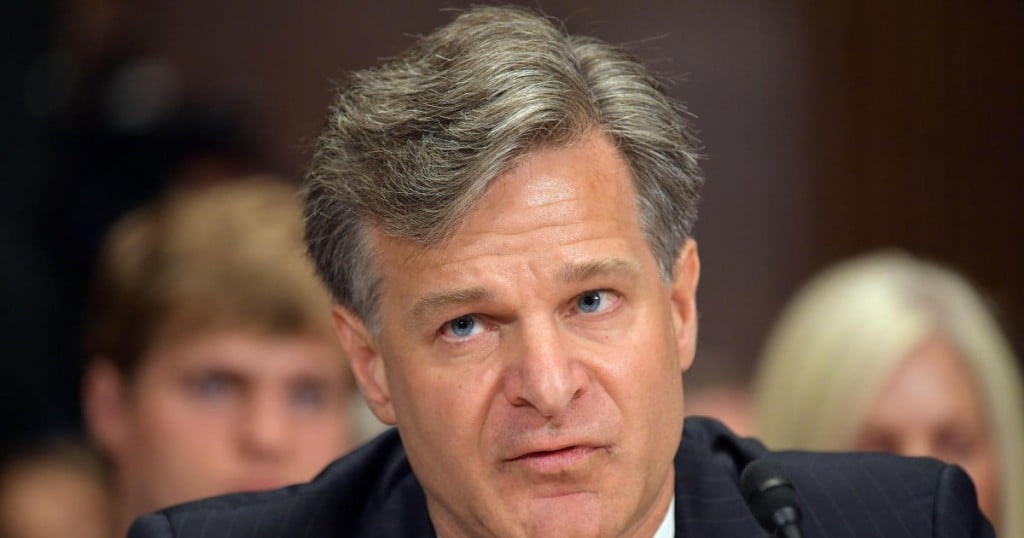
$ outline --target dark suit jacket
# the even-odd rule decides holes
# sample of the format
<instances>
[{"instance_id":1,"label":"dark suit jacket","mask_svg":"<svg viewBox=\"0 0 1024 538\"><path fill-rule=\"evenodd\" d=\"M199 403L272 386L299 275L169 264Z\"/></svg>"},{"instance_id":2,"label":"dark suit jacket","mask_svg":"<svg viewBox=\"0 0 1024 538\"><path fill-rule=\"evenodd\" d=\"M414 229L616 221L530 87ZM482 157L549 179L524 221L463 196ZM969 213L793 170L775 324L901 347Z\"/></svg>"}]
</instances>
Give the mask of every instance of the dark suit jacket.
<instances>
[{"instance_id":1,"label":"dark suit jacket","mask_svg":"<svg viewBox=\"0 0 1024 538\"><path fill-rule=\"evenodd\" d=\"M676 456L675 521L677 537L745 537L767 536L753 517L738 486L740 470L754 458L767 458L782 464L793 483L804 519L802 527L804 537L989 537L995 534L977 508L973 485L965 473L957 467L929 459L913 459L881 454L830 454L799 452L769 452L755 440L738 438L720 424L711 420L690 418L685 423L683 439ZM333 463L310 483L263 493L236 494L185 504L139 518L129 532L130 538L159 537L260 537L297 536L414 537L435 538L428 515L424 493L407 462L398 434L390 430L348 456Z\"/></svg>"}]
</instances>

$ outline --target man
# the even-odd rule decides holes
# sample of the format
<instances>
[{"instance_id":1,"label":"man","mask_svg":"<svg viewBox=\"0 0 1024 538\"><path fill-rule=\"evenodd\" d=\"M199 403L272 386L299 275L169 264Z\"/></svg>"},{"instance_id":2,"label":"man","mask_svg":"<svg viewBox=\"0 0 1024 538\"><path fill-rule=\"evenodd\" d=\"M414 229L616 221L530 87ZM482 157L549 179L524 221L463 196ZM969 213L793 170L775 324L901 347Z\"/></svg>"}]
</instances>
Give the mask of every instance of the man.
<instances>
[{"instance_id":1,"label":"man","mask_svg":"<svg viewBox=\"0 0 1024 538\"><path fill-rule=\"evenodd\" d=\"M331 325L329 297L303 250L301 209L294 188L278 181L256 178L182 190L125 218L110 233L101 256L89 334L91 360L86 373L84 405L91 434L108 457L115 499L115 532L122 536L135 516L167 505L226 492L264 490L307 480L350 447L349 411L352 392L348 367Z\"/></svg>"},{"instance_id":2,"label":"man","mask_svg":"<svg viewBox=\"0 0 1024 538\"><path fill-rule=\"evenodd\" d=\"M137 521L132 536L477 536L751 536L763 533L738 484L738 475L754 459L776 460L789 472L804 516L804 536L907 535L985 535L988 526L978 513L969 481L960 470L931 461L874 456L775 455L707 420L683 421L682 375L693 359L697 334L695 296L700 267L696 245L689 235L701 181L692 142L677 113L649 73L625 53L594 39L568 36L549 20L518 8L477 8L423 39L405 55L374 70L356 73L339 96L321 136L306 187L307 241L321 273L335 297L335 325L363 393L377 417L398 428L334 464L309 485L262 495L233 496L172 509ZM753 482L753 500L783 479L771 474Z\"/></svg>"}]
</instances>

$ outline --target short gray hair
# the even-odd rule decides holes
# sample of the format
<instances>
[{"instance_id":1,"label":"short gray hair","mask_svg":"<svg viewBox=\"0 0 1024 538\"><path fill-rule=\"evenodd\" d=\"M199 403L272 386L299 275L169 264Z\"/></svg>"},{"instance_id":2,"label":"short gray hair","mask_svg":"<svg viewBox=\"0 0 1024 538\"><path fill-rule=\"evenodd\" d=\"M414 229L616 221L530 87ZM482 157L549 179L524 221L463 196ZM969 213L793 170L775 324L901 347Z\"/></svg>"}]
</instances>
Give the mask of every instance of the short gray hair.
<instances>
[{"instance_id":1,"label":"short gray hair","mask_svg":"<svg viewBox=\"0 0 1024 538\"><path fill-rule=\"evenodd\" d=\"M657 79L629 53L594 38L569 35L551 19L523 8L487 7L467 11L446 26L421 39L403 55L380 66L351 74L351 80L340 91L317 143L304 189L308 249L336 301L360 317L373 330L377 325L380 273L373 256L370 227L390 236L405 238L427 247L446 239L497 177L523 155L536 148L564 145L579 139L594 127L606 133L620 151L634 176L640 223L665 279L671 279L676 258L696 219L696 206L703 179L697 163L696 141L680 115L685 111L669 99Z\"/></svg>"}]
</instances>

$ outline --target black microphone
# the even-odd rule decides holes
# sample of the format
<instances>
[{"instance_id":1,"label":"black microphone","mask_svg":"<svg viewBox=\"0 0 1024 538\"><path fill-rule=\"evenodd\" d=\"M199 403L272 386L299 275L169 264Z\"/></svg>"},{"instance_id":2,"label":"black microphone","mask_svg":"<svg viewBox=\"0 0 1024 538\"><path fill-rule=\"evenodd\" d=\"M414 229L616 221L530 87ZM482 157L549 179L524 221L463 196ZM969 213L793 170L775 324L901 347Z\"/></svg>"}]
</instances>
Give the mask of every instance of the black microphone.
<instances>
[{"instance_id":1,"label":"black microphone","mask_svg":"<svg viewBox=\"0 0 1024 538\"><path fill-rule=\"evenodd\" d=\"M771 461L760 459L751 462L744 467L740 479L742 493L754 515L762 527L777 536L788 538L800 538L801 534L799 529L801 514L796 501L795 489L780 465Z\"/></svg>"}]
</instances>

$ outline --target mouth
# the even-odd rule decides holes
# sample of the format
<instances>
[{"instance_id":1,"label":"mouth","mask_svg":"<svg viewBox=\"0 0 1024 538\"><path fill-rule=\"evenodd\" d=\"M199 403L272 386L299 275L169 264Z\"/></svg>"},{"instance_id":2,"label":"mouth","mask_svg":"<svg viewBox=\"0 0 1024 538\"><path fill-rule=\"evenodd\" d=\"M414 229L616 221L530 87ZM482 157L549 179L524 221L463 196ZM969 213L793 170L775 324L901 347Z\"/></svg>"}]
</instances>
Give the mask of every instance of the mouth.
<instances>
[{"instance_id":1,"label":"mouth","mask_svg":"<svg viewBox=\"0 0 1024 538\"><path fill-rule=\"evenodd\" d=\"M551 450L543 450L528 452L506 461L524 466L540 474L556 474L572 469L584 463L604 449L599 447L582 445L573 445Z\"/></svg>"}]
</instances>

